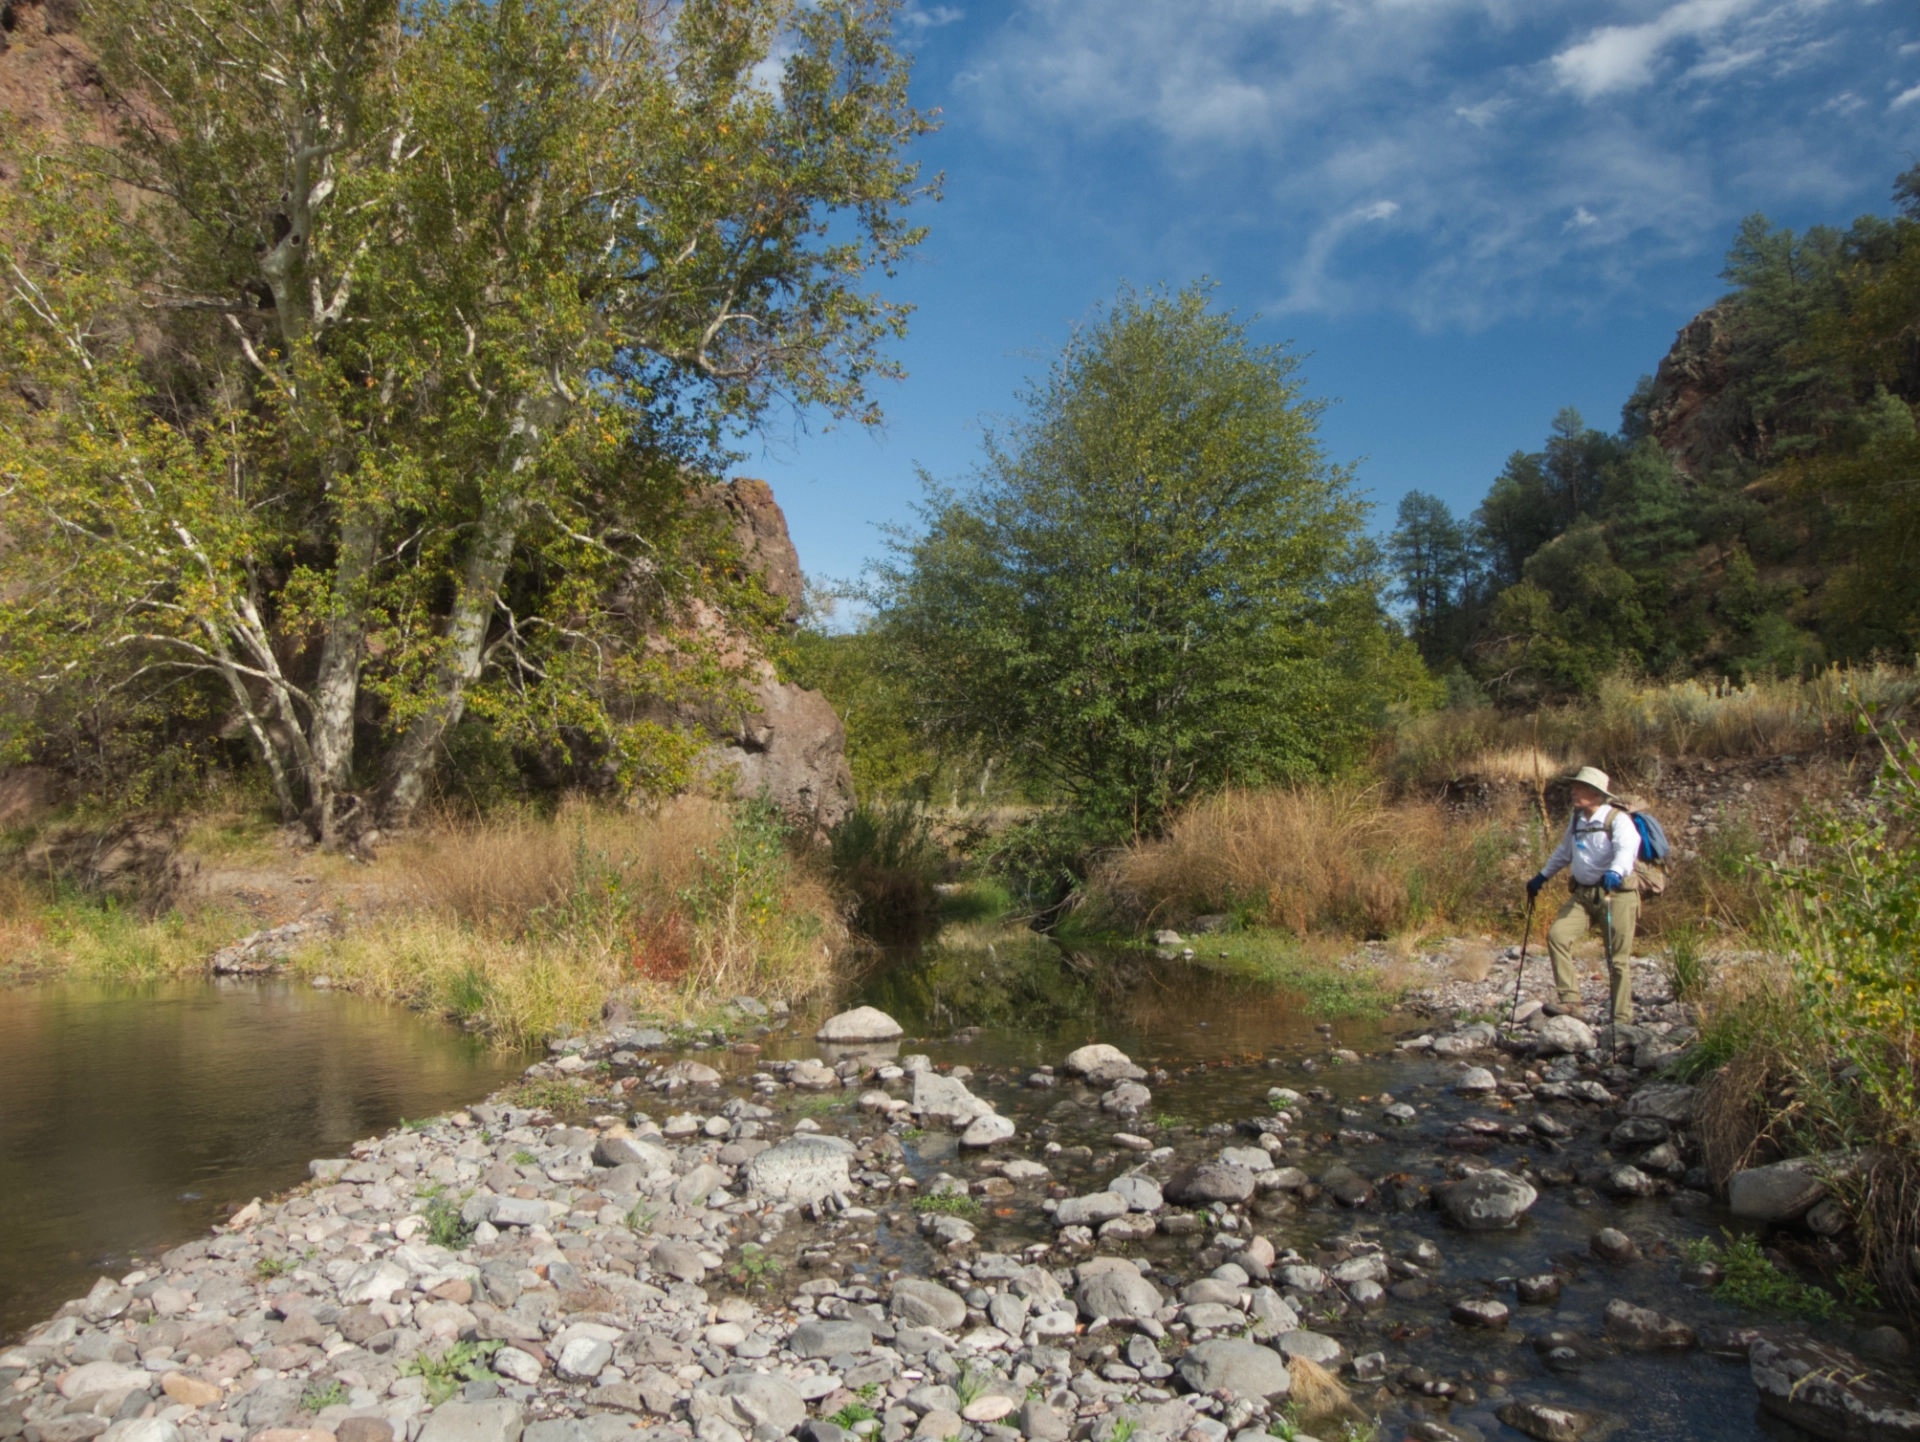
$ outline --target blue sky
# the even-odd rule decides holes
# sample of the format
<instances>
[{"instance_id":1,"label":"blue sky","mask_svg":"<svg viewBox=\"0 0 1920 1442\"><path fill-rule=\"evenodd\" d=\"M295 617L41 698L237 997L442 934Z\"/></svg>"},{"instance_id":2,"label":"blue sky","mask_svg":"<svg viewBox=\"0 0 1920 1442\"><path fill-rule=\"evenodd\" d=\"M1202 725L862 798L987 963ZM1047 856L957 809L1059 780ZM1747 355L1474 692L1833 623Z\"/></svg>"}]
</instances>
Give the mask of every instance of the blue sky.
<instances>
[{"instance_id":1,"label":"blue sky","mask_svg":"<svg viewBox=\"0 0 1920 1442\"><path fill-rule=\"evenodd\" d=\"M1888 210L1891 179L1920 157L1920 9L1884 0L1072 0L915 2L903 12L898 33L916 53L915 103L941 109L942 130L922 146L927 169L945 171L945 199L924 209L932 238L890 289L919 308L899 353L910 378L883 388L884 432L802 430L779 437L737 470L772 481L810 577L849 579L883 546L877 523L910 521L918 465L946 481L962 480L978 456L981 425L1016 410L1015 391L1123 280L1141 286L1212 277L1221 303L1260 317L1257 338L1296 344L1310 392L1334 401L1322 429L1331 456L1356 463L1382 529L1406 490L1426 489L1469 511L1511 450L1538 447L1555 410L1570 403L1609 429L1639 375L1654 369L1680 325L1723 291L1717 275L1738 218L1755 210L1797 228Z\"/></svg>"}]
</instances>

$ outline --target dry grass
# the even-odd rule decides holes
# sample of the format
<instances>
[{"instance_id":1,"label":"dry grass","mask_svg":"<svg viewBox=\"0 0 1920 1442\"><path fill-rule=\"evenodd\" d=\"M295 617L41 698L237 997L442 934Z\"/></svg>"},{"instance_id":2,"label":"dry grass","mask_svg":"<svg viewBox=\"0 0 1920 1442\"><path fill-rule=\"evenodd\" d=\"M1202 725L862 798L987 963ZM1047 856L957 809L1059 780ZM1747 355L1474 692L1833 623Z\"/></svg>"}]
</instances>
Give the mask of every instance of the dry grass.
<instances>
[{"instance_id":1,"label":"dry grass","mask_svg":"<svg viewBox=\"0 0 1920 1442\"><path fill-rule=\"evenodd\" d=\"M1109 860L1092 879L1093 896L1117 917L1140 923L1178 922L1196 915L1229 911L1245 924L1283 928L1303 937L1322 932L1387 936L1418 927L1462 923L1501 906L1520 874L1508 859L1519 843L1511 819L1489 816L1468 822L1430 803L1405 801L1389 806L1380 790L1335 785L1221 793L1187 809L1159 837L1135 843Z\"/></svg>"},{"instance_id":2,"label":"dry grass","mask_svg":"<svg viewBox=\"0 0 1920 1442\"><path fill-rule=\"evenodd\" d=\"M624 991L637 1010L677 1019L734 994L798 1000L831 982L833 957L846 938L840 905L822 875L790 852L778 827L756 810L688 796L646 813L572 801L551 818L512 814L460 825L397 847L386 860L395 890L409 901L339 944L313 948L297 961L301 970L458 1018L517 1046L590 1024L613 991Z\"/></svg>"},{"instance_id":3,"label":"dry grass","mask_svg":"<svg viewBox=\"0 0 1920 1442\"><path fill-rule=\"evenodd\" d=\"M549 817L514 812L479 821L446 822L390 847L372 867L353 868L352 880L385 900L342 940L314 944L293 960L297 972L328 975L338 985L446 1015L515 1047L588 1025L617 989L639 1010L667 1019L682 1019L734 994L798 1000L832 981L834 957L847 939L842 907L814 858L793 851L773 819L753 807L685 797L648 813L571 801ZM14 874L0 880L0 967L9 978L46 974L126 982L203 973L212 952L262 923L202 898L157 915ZM198 819L189 835L222 858L287 864L225 817ZM345 861L303 856L298 869L344 881Z\"/></svg>"},{"instance_id":4,"label":"dry grass","mask_svg":"<svg viewBox=\"0 0 1920 1442\"><path fill-rule=\"evenodd\" d=\"M1860 706L1872 706L1890 720L1910 716L1920 701L1920 673L1909 667L1877 664L1859 667L1834 667L1813 677L1759 680L1747 685L1695 680L1655 686L1618 675L1603 682L1597 696L1528 716L1480 708L1441 711L1403 722L1383 743L1381 767L1401 787L1433 786L1468 778L1533 785L1536 754L1546 780L1563 775L1575 764L1595 764L1626 778L1643 774L1660 758L1736 759L1830 749L1850 750L1856 744L1854 720Z\"/></svg>"}]
</instances>

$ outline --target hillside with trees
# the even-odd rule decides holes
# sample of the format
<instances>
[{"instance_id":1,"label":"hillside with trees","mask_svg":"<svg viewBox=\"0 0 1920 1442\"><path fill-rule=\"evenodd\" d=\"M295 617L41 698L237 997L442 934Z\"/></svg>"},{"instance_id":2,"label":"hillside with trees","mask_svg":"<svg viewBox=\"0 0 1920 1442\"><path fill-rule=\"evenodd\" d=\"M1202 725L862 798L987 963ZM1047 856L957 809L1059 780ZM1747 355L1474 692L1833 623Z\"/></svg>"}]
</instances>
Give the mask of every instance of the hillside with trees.
<instances>
[{"instance_id":1,"label":"hillside with trees","mask_svg":"<svg viewBox=\"0 0 1920 1442\"><path fill-rule=\"evenodd\" d=\"M1402 499L1390 545L1397 595L1420 653L1456 700L1514 703L1592 693L1604 674L1623 668L1651 678L1808 673L1830 662L1912 653L1920 643L1920 592L1904 559L1920 528L1914 406L1920 387L1920 168L1896 181L1897 215L1794 233L1754 215L1741 225L1723 271L1730 293L1683 328L1670 353L1625 403L1617 431L1595 430L1572 408L1556 414L1540 447L1514 452L1471 517L1459 518L1439 498L1416 491Z\"/></svg>"}]
</instances>

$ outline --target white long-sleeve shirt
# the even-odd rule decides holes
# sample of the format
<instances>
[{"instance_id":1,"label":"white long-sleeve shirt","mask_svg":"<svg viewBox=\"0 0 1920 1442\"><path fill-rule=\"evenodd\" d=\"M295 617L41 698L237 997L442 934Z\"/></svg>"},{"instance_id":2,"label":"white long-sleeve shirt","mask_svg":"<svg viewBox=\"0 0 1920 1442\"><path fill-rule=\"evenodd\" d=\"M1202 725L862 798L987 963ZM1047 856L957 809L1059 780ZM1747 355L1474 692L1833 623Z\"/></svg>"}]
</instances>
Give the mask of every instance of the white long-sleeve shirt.
<instances>
[{"instance_id":1,"label":"white long-sleeve shirt","mask_svg":"<svg viewBox=\"0 0 1920 1442\"><path fill-rule=\"evenodd\" d=\"M1639 836L1628 811L1611 805L1603 805L1589 818L1576 810L1570 818L1566 833L1543 867L1540 875L1550 877L1571 864L1573 883L1583 886L1597 886L1609 870L1618 873L1623 880L1632 874L1639 849Z\"/></svg>"}]
</instances>

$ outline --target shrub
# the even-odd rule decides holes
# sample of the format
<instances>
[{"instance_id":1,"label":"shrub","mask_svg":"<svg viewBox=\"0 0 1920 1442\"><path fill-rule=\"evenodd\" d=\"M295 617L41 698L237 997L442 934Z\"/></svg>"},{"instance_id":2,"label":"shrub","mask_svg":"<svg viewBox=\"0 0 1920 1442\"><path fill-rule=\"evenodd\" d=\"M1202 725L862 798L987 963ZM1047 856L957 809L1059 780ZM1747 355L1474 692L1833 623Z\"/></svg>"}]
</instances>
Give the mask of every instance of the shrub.
<instances>
[{"instance_id":1,"label":"shrub","mask_svg":"<svg viewBox=\"0 0 1920 1442\"><path fill-rule=\"evenodd\" d=\"M830 833L827 858L835 880L853 899L855 923L868 935L879 940L905 939L924 934L932 926L936 911L935 884L941 873L944 856L932 833L928 816L916 801L904 799L882 807L858 806Z\"/></svg>"}]
</instances>

